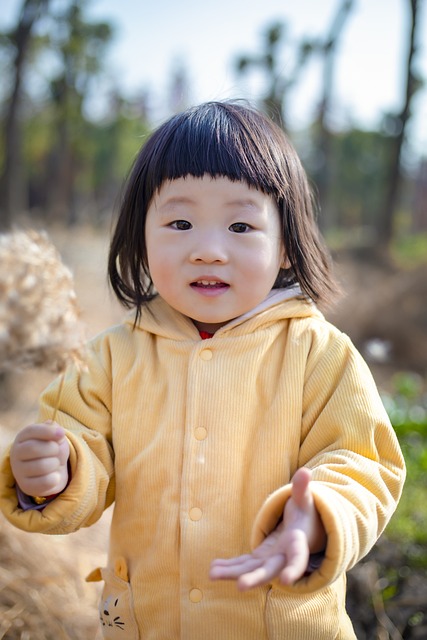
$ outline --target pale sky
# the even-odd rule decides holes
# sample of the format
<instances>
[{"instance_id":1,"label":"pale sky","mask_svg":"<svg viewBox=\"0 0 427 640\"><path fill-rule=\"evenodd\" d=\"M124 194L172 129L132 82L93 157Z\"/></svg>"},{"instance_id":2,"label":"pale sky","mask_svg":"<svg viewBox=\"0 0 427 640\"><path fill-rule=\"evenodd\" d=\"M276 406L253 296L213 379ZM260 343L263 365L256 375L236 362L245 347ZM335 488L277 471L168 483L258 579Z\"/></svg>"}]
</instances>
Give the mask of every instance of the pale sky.
<instances>
[{"instance_id":1,"label":"pale sky","mask_svg":"<svg viewBox=\"0 0 427 640\"><path fill-rule=\"evenodd\" d=\"M278 20L286 23L289 42L297 42L303 37L325 37L342 0L216 0L212 2L204 0L87 0L89 16L115 22L115 37L107 57L109 72L120 89L129 96L150 88L161 120L163 116L162 107L173 68L180 63L185 67L192 84L191 102L195 103L207 100L244 97L255 100L259 85L253 80L238 79L233 68L233 61L239 54L260 52L262 48L262 38L267 26ZM341 34L334 86L335 102L332 118L338 125L348 122L366 127L376 127L385 112L399 110L403 84L402 61L406 55L409 8L409 0L354 0L354 5ZM322 68L314 59L302 73L300 82L288 97L290 126L301 128L309 122L319 100ZM418 93L412 139L419 152L427 149L427 88ZM427 80L427 11L424 3L420 3L422 12L420 20L418 66L420 72ZM21 0L2 0L0 26L5 25L21 4ZM283 47L282 63L284 71L293 66L292 47Z\"/></svg>"}]
</instances>

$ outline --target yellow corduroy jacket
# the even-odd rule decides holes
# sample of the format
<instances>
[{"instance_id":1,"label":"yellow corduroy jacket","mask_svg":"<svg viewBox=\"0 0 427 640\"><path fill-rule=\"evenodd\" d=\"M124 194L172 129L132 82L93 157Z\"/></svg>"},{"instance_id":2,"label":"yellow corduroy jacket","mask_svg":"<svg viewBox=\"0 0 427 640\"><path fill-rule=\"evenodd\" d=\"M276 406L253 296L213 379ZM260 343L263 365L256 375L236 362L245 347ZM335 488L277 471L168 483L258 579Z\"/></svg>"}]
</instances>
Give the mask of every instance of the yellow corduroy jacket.
<instances>
[{"instance_id":1,"label":"yellow corduroy jacket","mask_svg":"<svg viewBox=\"0 0 427 640\"><path fill-rule=\"evenodd\" d=\"M94 523L114 500L108 567L94 570L88 579L105 581L100 613L104 638L134 640L349 640L356 637L345 609L345 573L370 550L391 517L401 493L405 472L400 449L368 368L348 338L325 320L313 305L275 290L261 307L219 329L211 340L202 341L191 321L169 307L161 298L154 299L134 330L132 319L103 333L91 342L88 372L67 374L57 419L69 432L72 478L67 490L41 511L19 509L8 457L1 462L0 507L11 523L25 530L60 535ZM233 582L209 581L210 560L249 552L276 526L289 495L291 477L301 465L313 469L312 492L327 533L327 547L321 567L290 588L275 583L240 594ZM41 397L41 419L50 418L58 395L58 380Z\"/></svg>"}]
</instances>

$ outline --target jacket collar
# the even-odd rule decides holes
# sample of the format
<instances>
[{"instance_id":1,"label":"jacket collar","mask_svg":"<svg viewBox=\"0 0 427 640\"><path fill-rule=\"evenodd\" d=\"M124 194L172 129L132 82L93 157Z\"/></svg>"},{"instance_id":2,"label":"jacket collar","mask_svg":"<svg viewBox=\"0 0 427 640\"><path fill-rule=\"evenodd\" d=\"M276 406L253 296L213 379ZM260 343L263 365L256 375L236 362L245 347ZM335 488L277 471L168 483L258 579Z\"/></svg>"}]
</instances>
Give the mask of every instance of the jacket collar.
<instances>
[{"instance_id":1,"label":"jacket collar","mask_svg":"<svg viewBox=\"0 0 427 640\"><path fill-rule=\"evenodd\" d=\"M284 289L273 289L263 301L253 309L229 322L215 333L215 338L230 334L239 335L250 333L259 328L268 326L278 321L293 318L314 316L323 317L314 304L302 296L299 286L295 286ZM169 339L182 340L200 340L199 332L191 320L168 305L160 296L156 296L142 311L141 318L135 327ZM134 325L134 314L125 321L130 324Z\"/></svg>"}]
</instances>

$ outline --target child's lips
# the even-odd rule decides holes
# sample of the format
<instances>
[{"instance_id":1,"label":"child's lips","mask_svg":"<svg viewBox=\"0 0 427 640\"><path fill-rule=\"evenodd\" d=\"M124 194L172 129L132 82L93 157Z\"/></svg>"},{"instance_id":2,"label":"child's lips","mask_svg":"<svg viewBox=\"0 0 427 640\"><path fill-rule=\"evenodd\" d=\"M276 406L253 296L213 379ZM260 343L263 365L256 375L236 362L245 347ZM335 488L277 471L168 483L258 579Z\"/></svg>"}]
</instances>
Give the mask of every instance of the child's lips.
<instances>
[{"instance_id":1,"label":"child's lips","mask_svg":"<svg viewBox=\"0 0 427 640\"><path fill-rule=\"evenodd\" d=\"M192 287L213 288L222 288L230 286L224 282L216 280L202 279L190 283Z\"/></svg>"},{"instance_id":2,"label":"child's lips","mask_svg":"<svg viewBox=\"0 0 427 640\"><path fill-rule=\"evenodd\" d=\"M215 293L222 292L229 288L229 284L221 280L209 278L201 278L197 280L190 283L191 288L198 291L202 293Z\"/></svg>"}]
</instances>

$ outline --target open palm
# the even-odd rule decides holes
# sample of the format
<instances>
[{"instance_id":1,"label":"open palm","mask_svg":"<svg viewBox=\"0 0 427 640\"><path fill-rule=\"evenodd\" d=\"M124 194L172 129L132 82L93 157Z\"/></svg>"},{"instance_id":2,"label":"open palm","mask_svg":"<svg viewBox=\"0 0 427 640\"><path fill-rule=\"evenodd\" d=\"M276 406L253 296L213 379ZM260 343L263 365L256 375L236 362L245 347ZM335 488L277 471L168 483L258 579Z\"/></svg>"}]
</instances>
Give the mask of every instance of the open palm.
<instances>
[{"instance_id":1,"label":"open palm","mask_svg":"<svg viewBox=\"0 0 427 640\"><path fill-rule=\"evenodd\" d=\"M288 585L292 584L302 577L307 569L310 553L320 552L325 547L325 532L319 516L315 507L310 488L311 473L309 469L301 468L296 472L292 482L292 494L285 506L283 518L279 524L252 553L232 558L214 560L211 565L210 577L214 580L219 579L236 579L238 588L243 591L271 582L274 578L279 577L282 584Z\"/></svg>"}]
</instances>

